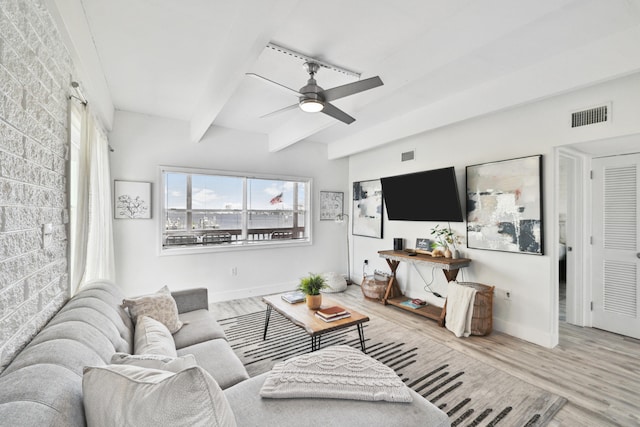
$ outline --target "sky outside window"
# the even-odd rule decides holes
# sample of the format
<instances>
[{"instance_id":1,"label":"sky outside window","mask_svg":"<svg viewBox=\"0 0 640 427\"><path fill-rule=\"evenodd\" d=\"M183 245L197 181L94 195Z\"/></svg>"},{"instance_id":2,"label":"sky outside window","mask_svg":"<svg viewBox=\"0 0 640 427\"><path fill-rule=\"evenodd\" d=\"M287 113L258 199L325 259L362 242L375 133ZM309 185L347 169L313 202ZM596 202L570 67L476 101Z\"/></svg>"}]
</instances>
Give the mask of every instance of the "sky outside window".
<instances>
[{"instance_id":1,"label":"sky outside window","mask_svg":"<svg viewBox=\"0 0 640 427\"><path fill-rule=\"evenodd\" d=\"M196 175L192 175L192 209L229 209L238 210L242 209L243 179L238 177L228 176Z\"/></svg>"}]
</instances>

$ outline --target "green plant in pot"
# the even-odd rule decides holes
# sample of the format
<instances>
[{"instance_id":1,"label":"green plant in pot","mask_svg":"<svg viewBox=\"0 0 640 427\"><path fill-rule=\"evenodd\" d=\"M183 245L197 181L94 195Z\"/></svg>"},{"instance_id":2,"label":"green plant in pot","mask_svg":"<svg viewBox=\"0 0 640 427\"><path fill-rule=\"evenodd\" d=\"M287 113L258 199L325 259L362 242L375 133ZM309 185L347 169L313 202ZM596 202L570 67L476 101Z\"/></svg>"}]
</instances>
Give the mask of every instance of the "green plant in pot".
<instances>
[{"instance_id":1,"label":"green plant in pot","mask_svg":"<svg viewBox=\"0 0 640 427\"><path fill-rule=\"evenodd\" d=\"M449 228L451 227L441 228L437 225L431 229L431 235L435 237L435 241L432 245L432 249L441 248L445 257L450 258L452 257L452 253L449 245L452 245L455 251L456 247L455 245L457 240L456 233Z\"/></svg>"},{"instance_id":2,"label":"green plant in pot","mask_svg":"<svg viewBox=\"0 0 640 427\"><path fill-rule=\"evenodd\" d=\"M322 302L322 296L320 293L321 289L327 288L326 281L322 275L310 273L309 275L301 279L298 289L306 295L306 302L309 309L319 309Z\"/></svg>"}]
</instances>

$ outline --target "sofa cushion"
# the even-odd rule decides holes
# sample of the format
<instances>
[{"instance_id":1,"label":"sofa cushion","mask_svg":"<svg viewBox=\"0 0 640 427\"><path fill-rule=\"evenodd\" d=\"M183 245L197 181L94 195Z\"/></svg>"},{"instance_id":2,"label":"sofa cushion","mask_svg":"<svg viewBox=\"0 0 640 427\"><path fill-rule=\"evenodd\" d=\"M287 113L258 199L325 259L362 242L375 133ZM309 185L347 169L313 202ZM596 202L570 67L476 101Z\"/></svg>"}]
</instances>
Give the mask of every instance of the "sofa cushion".
<instances>
[{"instance_id":1,"label":"sofa cushion","mask_svg":"<svg viewBox=\"0 0 640 427\"><path fill-rule=\"evenodd\" d=\"M45 341L25 348L3 372L3 375L19 370L25 367L38 364L59 365L74 373L80 378L82 374L83 367L87 365L100 365L105 363L98 353L86 345L74 340L68 339L53 339L55 340Z\"/></svg>"},{"instance_id":2,"label":"sofa cushion","mask_svg":"<svg viewBox=\"0 0 640 427\"><path fill-rule=\"evenodd\" d=\"M135 325L141 316L145 316L150 317L162 323L168 328L171 333L175 333L183 326L178 316L178 311L176 303L166 285L156 293L129 299L123 299L122 306L128 308L132 319Z\"/></svg>"},{"instance_id":3,"label":"sofa cushion","mask_svg":"<svg viewBox=\"0 0 640 427\"><path fill-rule=\"evenodd\" d=\"M177 355L174 342L171 334L165 325L147 316L143 316L138 319L135 330L134 339L134 354L155 354L176 357Z\"/></svg>"},{"instance_id":4,"label":"sofa cushion","mask_svg":"<svg viewBox=\"0 0 640 427\"><path fill-rule=\"evenodd\" d=\"M65 367L46 364L36 364L6 374L3 372L0 388L0 424L14 426L49 426L70 427L86 425L82 403L82 377Z\"/></svg>"},{"instance_id":5,"label":"sofa cushion","mask_svg":"<svg viewBox=\"0 0 640 427\"><path fill-rule=\"evenodd\" d=\"M228 427L236 425L234 415L225 396L214 380L201 368L196 366L176 373L125 365L110 365L102 367L86 367L83 379L84 407L88 426L121 426L125 425L138 426L221 426Z\"/></svg>"},{"instance_id":6,"label":"sofa cushion","mask_svg":"<svg viewBox=\"0 0 640 427\"><path fill-rule=\"evenodd\" d=\"M59 314L78 308L83 307L90 308L107 317L116 329L120 338L127 342L129 346L132 346L133 338L133 323L124 309L117 303L113 305L106 301L95 296L87 295L82 292L79 297L71 300L61 309Z\"/></svg>"},{"instance_id":7,"label":"sofa cushion","mask_svg":"<svg viewBox=\"0 0 640 427\"><path fill-rule=\"evenodd\" d=\"M215 339L180 349L177 352L180 356L193 353L199 366L203 368L212 376L223 390L231 386L249 378L248 373L226 340L222 339Z\"/></svg>"},{"instance_id":8,"label":"sofa cushion","mask_svg":"<svg viewBox=\"0 0 640 427\"><path fill-rule=\"evenodd\" d=\"M116 351L127 352L131 352L131 343L122 338L118 330L108 315L89 306L80 305L73 308L62 311L51 320L48 325L51 326L62 324L72 321L83 322L100 331L112 344Z\"/></svg>"},{"instance_id":9,"label":"sofa cushion","mask_svg":"<svg viewBox=\"0 0 640 427\"><path fill-rule=\"evenodd\" d=\"M411 402L412 398L408 388L391 368L356 349L346 345L330 347L317 351L293 357L285 361L277 363L271 371L260 392L262 397L275 398L327 398L399 402Z\"/></svg>"},{"instance_id":10,"label":"sofa cushion","mask_svg":"<svg viewBox=\"0 0 640 427\"><path fill-rule=\"evenodd\" d=\"M413 400L410 404L379 401L375 402L337 399L323 402L313 398L287 399L262 399L259 393L269 373L265 373L227 388L224 392L235 415L237 424L241 426L262 426L299 427L302 423L306 427L328 427L333 419L345 424L372 427L404 426L411 427L415 426L444 427L451 426L446 414L414 391L409 389Z\"/></svg>"},{"instance_id":11,"label":"sofa cushion","mask_svg":"<svg viewBox=\"0 0 640 427\"><path fill-rule=\"evenodd\" d=\"M77 294L73 297L72 301L79 299L90 297L105 301L110 306L114 307L118 313L126 327L133 332L133 321L123 306L121 306L124 296L117 297L114 292L109 290L104 287L91 287L89 288L84 288Z\"/></svg>"},{"instance_id":12,"label":"sofa cushion","mask_svg":"<svg viewBox=\"0 0 640 427\"><path fill-rule=\"evenodd\" d=\"M27 348L34 346L47 341L63 339L67 339L76 341L95 351L105 363L109 361L111 357L116 350L113 344L104 334L99 325L95 325L81 321L72 320L45 327L28 345Z\"/></svg>"},{"instance_id":13,"label":"sofa cushion","mask_svg":"<svg viewBox=\"0 0 640 427\"><path fill-rule=\"evenodd\" d=\"M173 372L177 372L197 365L196 358L192 355L186 355L179 357L174 357L152 354L131 355L123 353L115 353L111 359L111 364L131 365L151 369L158 369Z\"/></svg>"},{"instance_id":14,"label":"sofa cushion","mask_svg":"<svg viewBox=\"0 0 640 427\"><path fill-rule=\"evenodd\" d=\"M203 342L208 340L220 338L226 338L225 334L222 328L216 321L214 317L208 310L202 309L184 313L179 316L181 320L184 324L182 328L173 335L176 348L178 349Z\"/></svg>"}]
</instances>

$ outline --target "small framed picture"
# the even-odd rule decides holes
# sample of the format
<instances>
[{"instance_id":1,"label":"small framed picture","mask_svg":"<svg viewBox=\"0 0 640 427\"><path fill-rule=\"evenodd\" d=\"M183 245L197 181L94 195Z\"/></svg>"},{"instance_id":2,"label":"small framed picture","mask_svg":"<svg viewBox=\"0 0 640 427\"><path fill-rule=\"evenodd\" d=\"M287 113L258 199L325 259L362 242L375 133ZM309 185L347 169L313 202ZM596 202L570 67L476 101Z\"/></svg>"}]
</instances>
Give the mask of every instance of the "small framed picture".
<instances>
[{"instance_id":1,"label":"small framed picture","mask_svg":"<svg viewBox=\"0 0 640 427\"><path fill-rule=\"evenodd\" d=\"M320 191L320 221L333 221L343 214L344 192Z\"/></svg>"},{"instance_id":2,"label":"small framed picture","mask_svg":"<svg viewBox=\"0 0 640 427\"><path fill-rule=\"evenodd\" d=\"M424 238L417 238L416 241L416 245L415 249L430 251L431 251L431 245L432 243L430 239Z\"/></svg>"},{"instance_id":3,"label":"small framed picture","mask_svg":"<svg viewBox=\"0 0 640 427\"><path fill-rule=\"evenodd\" d=\"M114 219L151 219L151 183L147 182L142 182L120 181L116 180L114 183Z\"/></svg>"}]
</instances>

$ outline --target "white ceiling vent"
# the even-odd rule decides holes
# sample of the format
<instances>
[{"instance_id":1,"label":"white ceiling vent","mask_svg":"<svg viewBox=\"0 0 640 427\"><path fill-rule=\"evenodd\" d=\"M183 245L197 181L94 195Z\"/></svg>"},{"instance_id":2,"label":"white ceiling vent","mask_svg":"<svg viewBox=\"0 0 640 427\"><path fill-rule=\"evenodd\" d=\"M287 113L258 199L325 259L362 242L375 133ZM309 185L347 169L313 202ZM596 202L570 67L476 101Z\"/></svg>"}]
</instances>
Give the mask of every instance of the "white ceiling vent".
<instances>
[{"instance_id":1,"label":"white ceiling vent","mask_svg":"<svg viewBox=\"0 0 640 427\"><path fill-rule=\"evenodd\" d=\"M610 104L607 104L599 106L579 111L576 111L571 114L571 127L574 128L589 125L600 123L605 123L610 121L611 108Z\"/></svg>"},{"instance_id":2,"label":"white ceiling vent","mask_svg":"<svg viewBox=\"0 0 640 427\"><path fill-rule=\"evenodd\" d=\"M401 161L403 162L407 161L414 160L415 156L415 151L413 150L405 152L404 151L401 155Z\"/></svg>"}]
</instances>

